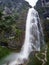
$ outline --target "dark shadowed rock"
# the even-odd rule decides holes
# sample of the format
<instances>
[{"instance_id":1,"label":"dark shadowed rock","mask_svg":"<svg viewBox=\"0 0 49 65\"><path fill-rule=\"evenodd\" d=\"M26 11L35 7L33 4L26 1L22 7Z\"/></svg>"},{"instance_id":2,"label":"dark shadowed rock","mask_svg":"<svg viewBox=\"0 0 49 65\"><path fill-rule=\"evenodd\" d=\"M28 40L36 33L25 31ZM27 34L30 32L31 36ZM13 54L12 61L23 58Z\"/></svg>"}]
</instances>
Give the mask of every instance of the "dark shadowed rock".
<instances>
[{"instance_id":1,"label":"dark shadowed rock","mask_svg":"<svg viewBox=\"0 0 49 65\"><path fill-rule=\"evenodd\" d=\"M9 14L9 13L12 13L15 10L20 12L21 10L25 6L25 7L32 7L29 5L29 3L24 0L0 0L0 7L2 7L4 11ZM20 11L19 10L20 10Z\"/></svg>"},{"instance_id":2,"label":"dark shadowed rock","mask_svg":"<svg viewBox=\"0 0 49 65\"><path fill-rule=\"evenodd\" d=\"M0 46L4 47L8 47L8 44L4 42L0 42Z\"/></svg>"}]
</instances>

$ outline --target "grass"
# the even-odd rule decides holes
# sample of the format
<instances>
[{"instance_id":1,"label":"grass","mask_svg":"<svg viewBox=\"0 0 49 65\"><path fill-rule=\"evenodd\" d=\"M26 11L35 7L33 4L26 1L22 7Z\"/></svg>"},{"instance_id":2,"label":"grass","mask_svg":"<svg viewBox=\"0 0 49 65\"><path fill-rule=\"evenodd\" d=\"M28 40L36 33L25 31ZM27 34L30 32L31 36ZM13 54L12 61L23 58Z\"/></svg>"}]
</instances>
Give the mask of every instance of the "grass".
<instances>
[{"instance_id":1,"label":"grass","mask_svg":"<svg viewBox=\"0 0 49 65\"><path fill-rule=\"evenodd\" d=\"M1 59L6 56L10 54L11 52L8 48L2 47L0 45L0 59Z\"/></svg>"},{"instance_id":2,"label":"grass","mask_svg":"<svg viewBox=\"0 0 49 65\"><path fill-rule=\"evenodd\" d=\"M11 50L7 48L1 47L0 45L0 59L1 59L6 56L10 54L11 52ZM28 65L42 65L42 62L38 60L35 56L31 55L30 54L30 59ZM45 65L49 65L49 41L47 44L48 47L47 52L47 61ZM39 57L44 57L40 55L41 51L39 54ZM43 50L42 49L42 51L43 51Z\"/></svg>"}]
</instances>

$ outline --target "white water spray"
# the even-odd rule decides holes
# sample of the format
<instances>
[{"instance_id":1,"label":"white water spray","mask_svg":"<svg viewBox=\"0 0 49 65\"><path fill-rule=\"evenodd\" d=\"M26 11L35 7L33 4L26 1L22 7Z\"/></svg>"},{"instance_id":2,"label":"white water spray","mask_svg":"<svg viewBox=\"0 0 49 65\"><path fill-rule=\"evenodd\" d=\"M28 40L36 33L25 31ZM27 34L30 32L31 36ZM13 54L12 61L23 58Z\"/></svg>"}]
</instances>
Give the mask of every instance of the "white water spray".
<instances>
[{"instance_id":1,"label":"white water spray","mask_svg":"<svg viewBox=\"0 0 49 65\"><path fill-rule=\"evenodd\" d=\"M28 12L26 23L26 31L24 43L21 49L20 53L14 53L7 57L4 61L6 61L1 65L16 65L23 64L25 60L28 60L29 56L32 51L40 51L40 43L43 43L44 39L43 41L43 35L42 28L40 23L40 19L39 18L38 13L34 8L30 8Z\"/></svg>"},{"instance_id":2,"label":"white water spray","mask_svg":"<svg viewBox=\"0 0 49 65\"><path fill-rule=\"evenodd\" d=\"M28 61L29 56L32 51L40 51L40 47L44 42L43 37L43 33L41 25L39 15L38 17L38 13L34 8L30 8L28 12L26 23L26 30L24 43L22 47L20 52L18 53L13 53L3 60L3 63L0 65L19 65L23 64L27 59ZM29 0L31 1L27 0L25 0L29 2L30 5L34 7L34 6L37 1L38 0L35 0L33 3L33 0Z\"/></svg>"}]
</instances>

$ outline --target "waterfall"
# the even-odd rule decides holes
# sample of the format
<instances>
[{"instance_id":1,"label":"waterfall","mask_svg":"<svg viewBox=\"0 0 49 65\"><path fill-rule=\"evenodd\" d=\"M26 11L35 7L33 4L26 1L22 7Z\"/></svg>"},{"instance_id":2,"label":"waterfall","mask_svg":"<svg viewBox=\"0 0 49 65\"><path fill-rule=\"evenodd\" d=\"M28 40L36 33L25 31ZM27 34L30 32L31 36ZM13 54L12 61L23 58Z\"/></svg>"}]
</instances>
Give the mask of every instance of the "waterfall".
<instances>
[{"instance_id":1,"label":"waterfall","mask_svg":"<svg viewBox=\"0 0 49 65\"><path fill-rule=\"evenodd\" d=\"M22 47L20 52L18 53L14 53L9 56L4 60L5 62L6 63L1 65L16 65L23 64L25 60L28 60L29 56L32 51L40 51L40 48L41 44L44 44L43 35L42 27L41 26L40 19L38 13L34 8L30 8L28 12L26 23L26 30L24 43Z\"/></svg>"}]
</instances>

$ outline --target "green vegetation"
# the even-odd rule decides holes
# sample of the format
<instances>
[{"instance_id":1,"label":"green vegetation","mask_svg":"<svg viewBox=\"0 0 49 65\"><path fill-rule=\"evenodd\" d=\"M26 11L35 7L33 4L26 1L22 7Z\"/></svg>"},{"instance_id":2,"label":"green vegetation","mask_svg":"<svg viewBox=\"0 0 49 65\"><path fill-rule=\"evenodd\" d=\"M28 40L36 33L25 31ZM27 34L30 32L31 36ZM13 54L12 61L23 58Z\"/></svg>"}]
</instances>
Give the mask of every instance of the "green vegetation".
<instances>
[{"instance_id":1,"label":"green vegetation","mask_svg":"<svg viewBox=\"0 0 49 65\"><path fill-rule=\"evenodd\" d=\"M47 44L47 50L46 57L45 64L43 64L43 62L36 57L36 54L37 54L37 55L40 59L44 59L45 57L42 53L46 54L44 52L46 51L42 50L40 52L36 53L35 54L35 55L31 55L30 58L29 63L28 61L28 65L43 65L41 64L46 65L49 65L49 42L45 44Z\"/></svg>"},{"instance_id":2,"label":"green vegetation","mask_svg":"<svg viewBox=\"0 0 49 65\"><path fill-rule=\"evenodd\" d=\"M14 15L7 15L5 16L1 11L0 13L0 30L9 31L12 29L12 25L16 23L16 21L19 17L19 15L15 13Z\"/></svg>"},{"instance_id":3,"label":"green vegetation","mask_svg":"<svg viewBox=\"0 0 49 65\"><path fill-rule=\"evenodd\" d=\"M19 13L18 12L13 13L9 15L9 14L4 14L2 10L0 10L0 43L4 42L3 43L6 43L7 45L10 45L11 42L13 43L11 44L12 47L12 44L17 44L15 45L16 49L11 48L8 46L7 47L2 47L0 46L0 59L1 59L11 53L11 52L18 52L20 49L22 45L23 40L22 40L25 37L23 36L24 34L23 33L24 33L24 30L20 29L20 27L18 26L19 25L19 21L21 25L21 22L20 22L19 18L21 18L21 15L19 15ZM19 16L20 16L20 17ZM22 17L23 17L23 16ZM18 23L18 24L17 24ZM14 46L14 45L13 45Z\"/></svg>"},{"instance_id":4,"label":"green vegetation","mask_svg":"<svg viewBox=\"0 0 49 65\"><path fill-rule=\"evenodd\" d=\"M21 23L21 25L26 24L22 22L24 21L23 18L24 17L26 16L23 16L27 14L25 13L26 11L25 9L24 11L25 7L24 7L23 11L22 13L21 11L22 15L18 15L20 14L18 13L17 12L11 15L7 15L5 16L1 10L0 13L0 42L4 42L8 44L9 42L10 44L10 40L18 42L17 43L17 47L16 45L17 49L20 49L20 48L22 45L23 44L19 44L23 42L24 34L24 30L20 29L19 25L17 25ZM46 61L45 65L49 65L49 21L48 20L44 20L43 25L44 29L45 39L47 47L47 56L46 54L47 58L47 63ZM12 50L8 48L2 47L0 45L0 59L1 59L6 56L10 54L13 50L12 48ZM28 65L42 65L42 62L39 60L38 59L35 55L32 56L31 54L30 59ZM41 8L37 9L42 19L42 15L44 14L41 14L45 11L44 8L40 9ZM46 50L43 51L43 48L41 51L37 53L39 58L44 58L44 56L40 53L44 52ZM5 36L8 35L7 37ZM17 51L19 50L15 50ZM20 18L19 19L19 17L20 17ZM14 42L13 41L13 43L14 43ZM35 51L35 53L36 53L36 52Z\"/></svg>"},{"instance_id":5,"label":"green vegetation","mask_svg":"<svg viewBox=\"0 0 49 65\"><path fill-rule=\"evenodd\" d=\"M16 38L16 34L18 39L19 38L21 33L20 33L19 29L16 29L16 20L18 20L19 16L19 14L17 12L13 14L9 15L7 15L3 14L2 10L0 10L0 43L3 42L3 43L7 43L8 44L10 39L9 39L11 34L13 34L11 33L15 34L14 38ZM0 45L0 59L11 53L11 50L9 48L1 47ZM11 38L12 38L12 37L11 36Z\"/></svg>"},{"instance_id":6,"label":"green vegetation","mask_svg":"<svg viewBox=\"0 0 49 65\"><path fill-rule=\"evenodd\" d=\"M49 42L46 44L48 44L47 55L47 63L45 64L49 65Z\"/></svg>"},{"instance_id":7,"label":"green vegetation","mask_svg":"<svg viewBox=\"0 0 49 65\"><path fill-rule=\"evenodd\" d=\"M30 65L41 65L42 63L42 62L38 60L35 56L33 58L33 55L30 59L29 63L27 64Z\"/></svg>"},{"instance_id":8,"label":"green vegetation","mask_svg":"<svg viewBox=\"0 0 49 65\"><path fill-rule=\"evenodd\" d=\"M44 28L45 40L47 42L49 42L49 20L46 20L42 23L44 24Z\"/></svg>"},{"instance_id":9,"label":"green vegetation","mask_svg":"<svg viewBox=\"0 0 49 65\"><path fill-rule=\"evenodd\" d=\"M1 59L6 56L10 54L11 52L8 48L2 47L0 45L0 59Z\"/></svg>"}]
</instances>

